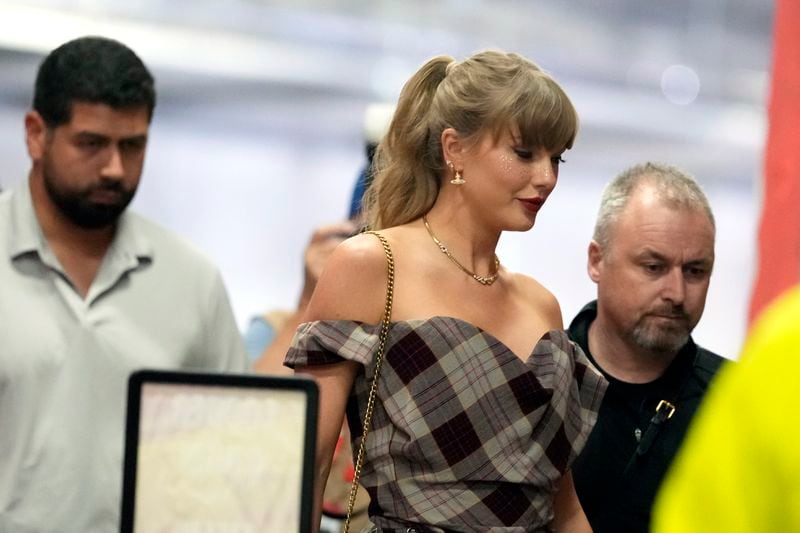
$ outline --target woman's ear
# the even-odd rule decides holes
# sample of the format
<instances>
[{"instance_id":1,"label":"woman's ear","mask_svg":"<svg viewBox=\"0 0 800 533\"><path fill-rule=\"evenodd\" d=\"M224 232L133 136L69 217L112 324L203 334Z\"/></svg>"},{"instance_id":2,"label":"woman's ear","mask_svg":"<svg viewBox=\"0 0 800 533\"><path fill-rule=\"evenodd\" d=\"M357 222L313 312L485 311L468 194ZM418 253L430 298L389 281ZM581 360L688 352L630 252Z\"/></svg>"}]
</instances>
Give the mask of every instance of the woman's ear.
<instances>
[{"instance_id":1,"label":"woman's ear","mask_svg":"<svg viewBox=\"0 0 800 533\"><path fill-rule=\"evenodd\" d=\"M449 127L444 129L441 135L441 142L444 161L449 161L454 163L456 169L462 169L462 160L464 156L464 144L456 129Z\"/></svg>"}]
</instances>

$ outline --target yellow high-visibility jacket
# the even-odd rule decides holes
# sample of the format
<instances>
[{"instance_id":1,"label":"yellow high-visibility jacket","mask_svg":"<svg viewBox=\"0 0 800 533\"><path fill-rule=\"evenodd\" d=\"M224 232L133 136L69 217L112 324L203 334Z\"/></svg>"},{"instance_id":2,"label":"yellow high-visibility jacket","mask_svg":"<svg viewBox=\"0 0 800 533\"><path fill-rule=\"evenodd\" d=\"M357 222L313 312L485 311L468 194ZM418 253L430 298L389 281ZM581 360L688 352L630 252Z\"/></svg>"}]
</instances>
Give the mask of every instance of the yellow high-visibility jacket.
<instances>
[{"instance_id":1,"label":"yellow high-visibility jacket","mask_svg":"<svg viewBox=\"0 0 800 533\"><path fill-rule=\"evenodd\" d=\"M800 286L781 297L762 314L748 338L740 362L723 369L702 405L683 447L663 485L655 508L652 531L656 533L733 533L800 532Z\"/></svg>"}]
</instances>

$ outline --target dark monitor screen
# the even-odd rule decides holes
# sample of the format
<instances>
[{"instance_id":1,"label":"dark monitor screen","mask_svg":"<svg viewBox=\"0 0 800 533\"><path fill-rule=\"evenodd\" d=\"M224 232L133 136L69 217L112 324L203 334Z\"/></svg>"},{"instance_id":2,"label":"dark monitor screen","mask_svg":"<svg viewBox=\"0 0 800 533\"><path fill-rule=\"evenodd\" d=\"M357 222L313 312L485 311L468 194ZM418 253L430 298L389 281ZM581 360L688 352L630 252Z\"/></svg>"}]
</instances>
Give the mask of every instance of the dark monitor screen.
<instances>
[{"instance_id":1,"label":"dark monitor screen","mask_svg":"<svg viewBox=\"0 0 800 533\"><path fill-rule=\"evenodd\" d=\"M121 528L122 533L172 532L177 533L217 533L310 532L312 501L312 477L316 432L318 393L315 383L309 379L154 371L139 371L131 375L129 385Z\"/></svg>"}]
</instances>

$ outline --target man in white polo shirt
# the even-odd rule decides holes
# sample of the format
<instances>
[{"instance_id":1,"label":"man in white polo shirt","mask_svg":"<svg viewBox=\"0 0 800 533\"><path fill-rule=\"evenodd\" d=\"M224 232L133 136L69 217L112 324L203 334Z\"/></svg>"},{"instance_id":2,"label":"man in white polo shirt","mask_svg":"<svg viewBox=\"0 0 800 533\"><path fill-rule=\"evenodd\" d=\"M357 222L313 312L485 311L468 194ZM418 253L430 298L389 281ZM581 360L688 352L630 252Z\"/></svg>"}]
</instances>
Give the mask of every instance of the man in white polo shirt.
<instances>
[{"instance_id":1,"label":"man in white polo shirt","mask_svg":"<svg viewBox=\"0 0 800 533\"><path fill-rule=\"evenodd\" d=\"M73 40L51 52L39 67L32 110L25 115L26 141L32 164L28 180L0 194L0 532L110 532L118 529L127 378L131 371L142 367L240 372L246 369L246 355L219 272L201 254L165 230L126 209L139 183L155 99L154 79L133 51L114 40L92 37Z\"/></svg>"}]
</instances>

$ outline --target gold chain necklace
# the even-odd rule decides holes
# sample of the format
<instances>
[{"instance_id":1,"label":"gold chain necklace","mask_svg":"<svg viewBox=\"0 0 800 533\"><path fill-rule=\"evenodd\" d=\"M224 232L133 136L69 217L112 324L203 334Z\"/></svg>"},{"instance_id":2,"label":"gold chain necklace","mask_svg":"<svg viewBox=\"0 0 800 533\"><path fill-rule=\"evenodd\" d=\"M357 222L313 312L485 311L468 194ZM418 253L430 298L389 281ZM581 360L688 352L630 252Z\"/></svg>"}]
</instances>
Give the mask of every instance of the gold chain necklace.
<instances>
[{"instance_id":1,"label":"gold chain necklace","mask_svg":"<svg viewBox=\"0 0 800 533\"><path fill-rule=\"evenodd\" d=\"M469 270L465 267L451 254L447 248L434 234L427 220L426 215L423 215L422 219L425 227L428 233L434 242L439 248L441 252L445 254L449 259L465 273L480 283L487 286L493 284L497 279L499 275L500 262L496 254L494 257L494 272L487 276L481 276Z\"/></svg>"}]
</instances>

